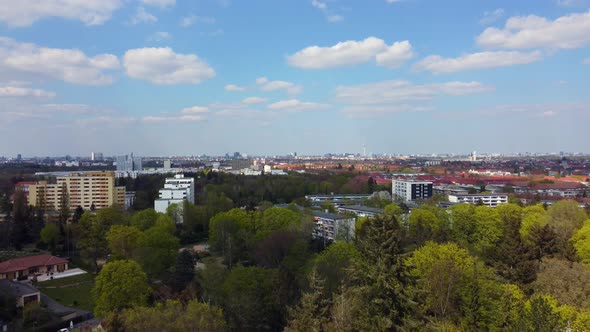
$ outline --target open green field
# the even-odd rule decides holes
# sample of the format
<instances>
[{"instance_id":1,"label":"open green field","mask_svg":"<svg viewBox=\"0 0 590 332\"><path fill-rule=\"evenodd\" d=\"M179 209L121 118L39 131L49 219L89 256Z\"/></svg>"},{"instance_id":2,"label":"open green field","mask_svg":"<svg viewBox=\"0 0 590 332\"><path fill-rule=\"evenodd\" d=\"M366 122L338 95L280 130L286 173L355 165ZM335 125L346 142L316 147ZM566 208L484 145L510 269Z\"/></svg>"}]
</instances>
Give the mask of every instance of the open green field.
<instances>
[{"instance_id":1,"label":"open green field","mask_svg":"<svg viewBox=\"0 0 590 332\"><path fill-rule=\"evenodd\" d=\"M94 282L94 275L90 273L64 278L51 280L43 282L39 282L36 286L40 291L60 303L66 306L79 309L93 311L94 303L92 299L91 292Z\"/></svg>"}]
</instances>

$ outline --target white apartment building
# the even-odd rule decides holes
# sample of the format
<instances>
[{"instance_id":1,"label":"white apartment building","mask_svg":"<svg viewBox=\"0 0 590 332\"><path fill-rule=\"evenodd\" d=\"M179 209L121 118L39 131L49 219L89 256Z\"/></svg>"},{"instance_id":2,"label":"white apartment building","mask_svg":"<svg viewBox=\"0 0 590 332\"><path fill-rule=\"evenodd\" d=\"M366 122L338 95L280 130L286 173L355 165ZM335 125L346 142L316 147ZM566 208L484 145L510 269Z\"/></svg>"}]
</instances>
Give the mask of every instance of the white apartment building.
<instances>
[{"instance_id":1,"label":"white apartment building","mask_svg":"<svg viewBox=\"0 0 590 332\"><path fill-rule=\"evenodd\" d=\"M171 178L167 178L165 181L164 188L159 190L159 199L155 200L154 205L156 212L165 213L168 207L173 204L181 203L185 200L193 204L195 203L195 189L194 178L185 178L183 174L178 174Z\"/></svg>"},{"instance_id":2,"label":"white apartment building","mask_svg":"<svg viewBox=\"0 0 590 332\"><path fill-rule=\"evenodd\" d=\"M392 196L406 201L412 201L420 199L427 199L433 196L433 183L429 181L422 181L411 179L392 179Z\"/></svg>"},{"instance_id":3,"label":"white apartment building","mask_svg":"<svg viewBox=\"0 0 590 332\"><path fill-rule=\"evenodd\" d=\"M448 198L450 203L464 203L477 204L481 202L484 206L492 207L496 207L500 204L504 204L508 203L508 195L504 194L474 194L472 195L449 195Z\"/></svg>"}]
</instances>

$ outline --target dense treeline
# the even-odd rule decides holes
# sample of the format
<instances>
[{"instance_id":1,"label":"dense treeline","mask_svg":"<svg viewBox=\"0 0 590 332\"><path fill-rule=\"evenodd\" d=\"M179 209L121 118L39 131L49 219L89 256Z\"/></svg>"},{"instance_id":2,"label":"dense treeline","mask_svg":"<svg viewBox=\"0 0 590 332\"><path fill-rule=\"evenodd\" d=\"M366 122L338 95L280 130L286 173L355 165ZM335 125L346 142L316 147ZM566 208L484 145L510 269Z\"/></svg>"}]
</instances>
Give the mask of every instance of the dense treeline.
<instances>
[{"instance_id":1,"label":"dense treeline","mask_svg":"<svg viewBox=\"0 0 590 332\"><path fill-rule=\"evenodd\" d=\"M382 331L386 330L429 331L590 331L590 221L586 212L573 201L559 201L551 206L506 204L494 208L464 204L445 209L426 204L411 211L394 204L385 205L384 214L372 219L357 219L354 235L327 246L311 237L313 222L312 211L292 204L287 208L277 208L264 197L246 198L254 184L267 184L269 189L254 189L258 194L290 183L296 187L292 200L288 190L278 189L273 202L298 202L299 193L325 181L350 185L353 175L336 175L320 181L321 175L305 177L291 183L287 177L243 177L219 174L199 174L198 205L171 206L165 215L146 209L130 213L114 207L93 212L75 211L69 223L34 221L37 214L18 197L11 209L11 219L24 221L19 227L11 227L9 245L16 243L15 236L24 243L36 241L55 253L68 254L97 274L94 290L95 313L109 330L134 331L149 329L226 331ZM182 243L193 243L206 238L210 252L180 250ZM154 177L127 184L148 189L161 179Z\"/></svg>"},{"instance_id":2,"label":"dense treeline","mask_svg":"<svg viewBox=\"0 0 590 332\"><path fill-rule=\"evenodd\" d=\"M197 205L206 205L209 195L224 196L231 199L235 207L246 207L252 209L262 201L268 201L274 203L289 203L297 200L301 205L303 196L310 194L349 193L370 193L380 190L390 190L390 188L382 187L371 181L355 181L354 177L359 173L351 172L341 172L335 173L326 171L317 174L313 173L292 173L288 176L272 176L268 175L256 176L233 175L228 173L206 171L200 173L184 175L194 177L196 181ZM157 198L159 189L163 186L166 175L149 175L131 179L122 180L122 184L127 186L127 190L138 192L134 209L141 210L153 206L153 200Z\"/></svg>"}]
</instances>

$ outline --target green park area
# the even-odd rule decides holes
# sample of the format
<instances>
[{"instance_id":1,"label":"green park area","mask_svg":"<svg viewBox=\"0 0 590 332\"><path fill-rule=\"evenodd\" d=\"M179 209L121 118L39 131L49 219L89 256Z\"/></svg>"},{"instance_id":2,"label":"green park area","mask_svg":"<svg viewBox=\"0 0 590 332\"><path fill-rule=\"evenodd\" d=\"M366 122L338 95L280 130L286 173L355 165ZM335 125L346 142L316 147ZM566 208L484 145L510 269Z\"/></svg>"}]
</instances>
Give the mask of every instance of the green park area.
<instances>
[{"instance_id":1,"label":"green park area","mask_svg":"<svg viewBox=\"0 0 590 332\"><path fill-rule=\"evenodd\" d=\"M92 311L94 306L94 302L91 295L91 291L94 284L94 274L89 273L41 282L39 282L36 286L40 291L63 305L78 309Z\"/></svg>"}]
</instances>

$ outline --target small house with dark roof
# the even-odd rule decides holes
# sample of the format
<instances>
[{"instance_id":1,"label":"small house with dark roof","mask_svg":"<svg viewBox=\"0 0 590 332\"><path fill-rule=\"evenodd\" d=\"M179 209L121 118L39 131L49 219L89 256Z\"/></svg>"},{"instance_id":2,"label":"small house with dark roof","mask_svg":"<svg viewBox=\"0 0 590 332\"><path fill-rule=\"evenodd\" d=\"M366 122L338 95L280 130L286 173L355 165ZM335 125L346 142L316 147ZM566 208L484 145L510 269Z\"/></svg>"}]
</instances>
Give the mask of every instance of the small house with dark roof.
<instances>
[{"instance_id":1,"label":"small house with dark roof","mask_svg":"<svg viewBox=\"0 0 590 332\"><path fill-rule=\"evenodd\" d=\"M12 280L41 274L58 272L62 272L68 269L68 260L47 254L17 258L8 260L0 263L0 280L5 279Z\"/></svg>"},{"instance_id":2,"label":"small house with dark roof","mask_svg":"<svg viewBox=\"0 0 590 332\"><path fill-rule=\"evenodd\" d=\"M40 291L33 287L25 283L22 283L9 280L0 280L0 292L15 298L17 307L23 307L30 303L40 303Z\"/></svg>"}]
</instances>

